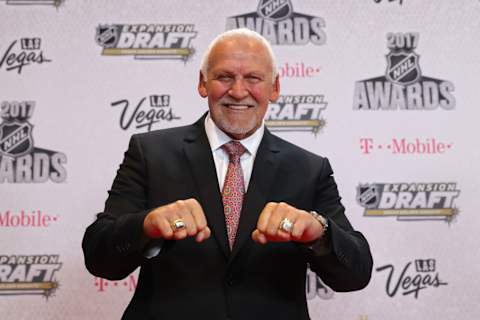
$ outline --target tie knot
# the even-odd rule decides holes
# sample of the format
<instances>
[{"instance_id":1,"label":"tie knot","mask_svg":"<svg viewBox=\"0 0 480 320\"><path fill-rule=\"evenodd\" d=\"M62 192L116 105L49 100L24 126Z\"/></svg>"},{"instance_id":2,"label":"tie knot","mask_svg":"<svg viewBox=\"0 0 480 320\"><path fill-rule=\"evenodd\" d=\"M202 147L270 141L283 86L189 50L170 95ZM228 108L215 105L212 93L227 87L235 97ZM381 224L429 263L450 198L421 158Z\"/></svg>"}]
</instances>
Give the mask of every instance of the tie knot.
<instances>
[{"instance_id":1,"label":"tie knot","mask_svg":"<svg viewBox=\"0 0 480 320\"><path fill-rule=\"evenodd\" d=\"M233 162L239 162L240 158L246 150L245 147L239 142L233 140L229 142L223 145L222 144L222 149L224 149L229 156L230 161Z\"/></svg>"}]
</instances>

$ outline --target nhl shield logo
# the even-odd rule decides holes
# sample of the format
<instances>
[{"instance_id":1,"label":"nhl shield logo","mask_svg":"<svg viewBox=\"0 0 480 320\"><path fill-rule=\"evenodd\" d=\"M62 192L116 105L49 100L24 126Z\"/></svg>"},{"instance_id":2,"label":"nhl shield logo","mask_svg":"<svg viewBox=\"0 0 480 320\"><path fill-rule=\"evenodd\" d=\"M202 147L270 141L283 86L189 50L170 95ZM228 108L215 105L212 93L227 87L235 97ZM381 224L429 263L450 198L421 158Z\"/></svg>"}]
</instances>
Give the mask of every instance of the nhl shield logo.
<instances>
[{"instance_id":1,"label":"nhl shield logo","mask_svg":"<svg viewBox=\"0 0 480 320\"><path fill-rule=\"evenodd\" d=\"M260 0L257 11L258 15L263 18L275 21L279 21L287 18L291 16L293 12L292 3L291 5L291 0Z\"/></svg>"},{"instance_id":2,"label":"nhl shield logo","mask_svg":"<svg viewBox=\"0 0 480 320\"><path fill-rule=\"evenodd\" d=\"M416 82L420 79L421 73L418 61L419 57L415 52L411 51L412 52L400 52L396 53L390 52L387 56L387 63L388 61L386 76L388 80L394 83L401 85L407 85Z\"/></svg>"},{"instance_id":3,"label":"nhl shield logo","mask_svg":"<svg viewBox=\"0 0 480 320\"><path fill-rule=\"evenodd\" d=\"M105 48L114 48L118 40L119 34L117 26L111 25L112 26L106 25L96 27L96 42L101 46Z\"/></svg>"},{"instance_id":4,"label":"nhl shield logo","mask_svg":"<svg viewBox=\"0 0 480 320\"><path fill-rule=\"evenodd\" d=\"M33 127L30 123L26 122L21 122L15 121L10 123L4 123L0 124L0 153L2 156L17 157L29 153L33 147L32 128Z\"/></svg>"},{"instance_id":5,"label":"nhl shield logo","mask_svg":"<svg viewBox=\"0 0 480 320\"><path fill-rule=\"evenodd\" d=\"M380 197L378 189L376 185L374 184L364 184L366 185L361 185L357 187L357 195L356 197L357 201L362 207L367 208L376 208L378 204Z\"/></svg>"}]
</instances>

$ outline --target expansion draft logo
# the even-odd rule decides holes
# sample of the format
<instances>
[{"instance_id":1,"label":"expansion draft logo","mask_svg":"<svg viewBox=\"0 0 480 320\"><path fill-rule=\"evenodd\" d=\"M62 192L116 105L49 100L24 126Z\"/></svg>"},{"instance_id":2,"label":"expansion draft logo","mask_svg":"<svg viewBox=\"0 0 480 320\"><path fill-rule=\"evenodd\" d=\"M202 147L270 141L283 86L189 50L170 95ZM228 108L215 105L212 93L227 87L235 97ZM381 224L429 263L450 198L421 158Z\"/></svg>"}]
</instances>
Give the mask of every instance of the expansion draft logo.
<instances>
[{"instance_id":1,"label":"expansion draft logo","mask_svg":"<svg viewBox=\"0 0 480 320\"><path fill-rule=\"evenodd\" d=\"M274 45L304 45L310 43L317 45L322 45L326 43L325 22L323 18L294 12L291 0L260 0L257 11L245 14L229 17L226 22L226 29L229 30L239 28L247 28L255 31L261 34Z\"/></svg>"},{"instance_id":2,"label":"expansion draft logo","mask_svg":"<svg viewBox=\"0 0 480 320\"><path fill-rule=\"evenodd\" d=\"M95 37L97 44L103 47L102 55L113 56L132 55L137 59L178 59L186 61L192 56L195 51L191 45L192 39L196 37L197 33L193 24L113 24L111 25L101 25L97 27Z\"/></svg>"},{"instance_id":3,"label":"expansion draft logo","mask_svg":"<svg viewBox=\"0 0 480 320\"><path fill-rule=\"evenodd\" d=\"M456 103L455 98L452 93L454 90L454 85L450 81L432 78L423 75L419 64L420 56L414 51L417 47L419 39L419 33L387 33L387 45L390 50L386 57L387 61L386 75L355 82L353 105L353 110L433 110L438 109L451 110L455 108Z\"/></svg>"},{"instance_id":4,"label":"expansion draft logo","mask_svg":"<svg viewBox=\"0 0 480 320\"><path fill-rule=\"evenodd\" d=\"M55 292L59 285L55 278L55 274L60 269L62 265L59 261L59 255L14 255L8 256L4 255L0 255L0 295L42 295L48 298Z\"/></svg>"},{"instance_id":5,"label":"expansion draft logo","mask_svg":"<svg viewBox=\"0 0 480 320\"><path fill-rule=\"evenodd\" d=\"M13 183L36 183L45 182L49 179L54 182L63 182L66 178L66 170L63 165L67 162L66 154L59 152L45 149L35 148L32 134L33 126L29 121L33 113L35 104L33 101L13 102L7 102L5 101L0 104L0 115L3 121L0 125L0 183L8 182Z\"/></svg>"},{"instance_id":6,"label":"expansion draft logo","mask_svg":"<svg viewBox=\"0 0 480 320\"><path fill-rule=\"evenodd\" d=\"M324 95L281 95L275 103L270 103L265 118L265 124L273 131L310 131L316 135L325 125L326 123L322 113L327 107L327 103L324 98Z\"/></svg>"},{"instance_id":7,"label":"expansion draft logo","mask_svg":"<svg viewBox=\"0 0 480 320\"><path fill-rule=\"evenodd\" d=\"M64 0L2 0L5 1L7 5L40 5L53 6L58 8L60 6L66 1Z\"/></svg>"},{"instance_id":8,"label":"expansion draft logo","mask_svg":"<svg viewBox=\"0 0 480 320\"><path fill-rule=\"evenodd\" d=\"M460 194L460 190L457 189L456 183L374 183L370 184L360 184L357 188L357 201L361 206L365 208L364 215L372 217L396 216L398 220L408 221L415 220L437 220L451 222L458 212L454 202Z\"/></svg>"}]
</instances>

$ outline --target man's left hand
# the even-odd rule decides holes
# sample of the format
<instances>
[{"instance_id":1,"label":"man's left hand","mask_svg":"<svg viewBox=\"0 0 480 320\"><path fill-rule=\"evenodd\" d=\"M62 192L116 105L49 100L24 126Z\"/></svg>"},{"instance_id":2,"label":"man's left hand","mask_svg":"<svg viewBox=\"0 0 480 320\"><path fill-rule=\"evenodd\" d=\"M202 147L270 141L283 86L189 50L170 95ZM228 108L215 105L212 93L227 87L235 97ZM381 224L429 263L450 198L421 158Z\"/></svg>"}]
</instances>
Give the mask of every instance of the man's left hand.
<instances>
[{"instance_id":1,"label":"man's left hand","mask_svg":"<svg viewBox=\"0 0 480 320\"><path fill-rule=\"evenodd\" d=\"M260 215L257 224L257 228L252 234L253 240L264 245L268 242L283 242L294 241L302 243L306 243L313 242L320 238L324 233L324 229L321 223L306 211L298 209L283 202L278 203L270 202L265 206ZM286 219L293 224L289 232L282 229L283 220Z\"/></svg>"}]
</instances>

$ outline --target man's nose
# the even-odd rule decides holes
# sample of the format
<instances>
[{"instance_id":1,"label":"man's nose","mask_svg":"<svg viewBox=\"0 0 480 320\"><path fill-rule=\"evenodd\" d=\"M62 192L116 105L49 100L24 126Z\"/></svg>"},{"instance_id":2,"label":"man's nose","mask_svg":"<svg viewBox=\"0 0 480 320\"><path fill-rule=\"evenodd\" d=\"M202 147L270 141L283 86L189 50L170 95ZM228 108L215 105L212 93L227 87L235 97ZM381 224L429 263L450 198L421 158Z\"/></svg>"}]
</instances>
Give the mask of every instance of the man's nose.
<instances>
[{"instance_id":1,"label":"man's nose","mask_svg":"<svg viewBox=\"0 0 480 320\"><path fill-rule=\"evenodd\" d=\"M228 92L229 95L237 100L240 100L248 96L248 91L244 83L243 79L236 79L231 87Z\"/></svg>"}]
</instances>

